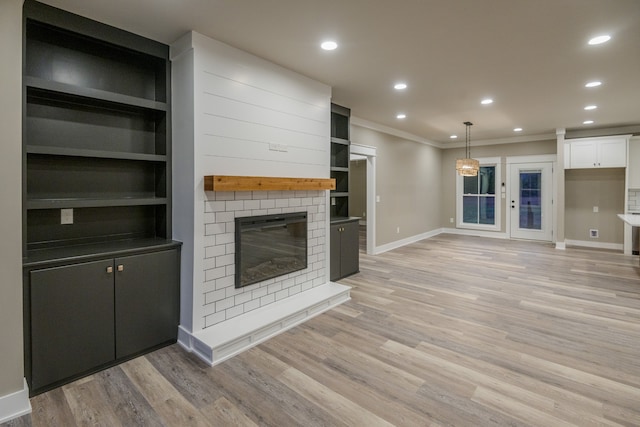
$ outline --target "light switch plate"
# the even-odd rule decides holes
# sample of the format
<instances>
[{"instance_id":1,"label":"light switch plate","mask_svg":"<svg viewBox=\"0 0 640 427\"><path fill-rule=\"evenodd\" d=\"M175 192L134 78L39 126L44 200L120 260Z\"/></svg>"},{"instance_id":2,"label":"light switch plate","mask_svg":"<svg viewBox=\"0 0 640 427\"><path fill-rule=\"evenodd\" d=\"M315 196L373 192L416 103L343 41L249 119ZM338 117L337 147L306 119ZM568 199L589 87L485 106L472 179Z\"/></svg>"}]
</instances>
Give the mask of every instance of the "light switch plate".
<instances>
[{"instance_id":1,"label":"light switch plate","mask_svg":"<svg viewBox=\"0 0 640 427\"><path fill-rule=\"evenodd\" d=\"M60 219L60 223L64 225L67 224L73 224L74 220L73 215L73 209L71 208L60 209L61 216Z\"/></svg>"}]
</instances>

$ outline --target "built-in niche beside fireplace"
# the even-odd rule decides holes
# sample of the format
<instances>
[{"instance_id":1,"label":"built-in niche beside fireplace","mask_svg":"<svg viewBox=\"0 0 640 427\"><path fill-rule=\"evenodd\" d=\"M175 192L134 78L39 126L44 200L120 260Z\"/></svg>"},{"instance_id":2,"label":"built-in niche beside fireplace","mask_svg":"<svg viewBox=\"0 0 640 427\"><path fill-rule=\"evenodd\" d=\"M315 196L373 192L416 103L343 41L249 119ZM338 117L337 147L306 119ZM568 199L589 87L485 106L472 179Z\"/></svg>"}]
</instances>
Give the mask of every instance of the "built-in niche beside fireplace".
<instances>
[{"instance_id":1,"label":"built-in niche beside fireplace","mask_svg":"<svg viewBox=\"0 0 640 427\"><path fill-rule=\"evenodd\" d=\"M235 218L235 288L239 288L297 271L307 268L307 212L297 212L295 213L241 217Z\"/></svg>"}]
</instances>

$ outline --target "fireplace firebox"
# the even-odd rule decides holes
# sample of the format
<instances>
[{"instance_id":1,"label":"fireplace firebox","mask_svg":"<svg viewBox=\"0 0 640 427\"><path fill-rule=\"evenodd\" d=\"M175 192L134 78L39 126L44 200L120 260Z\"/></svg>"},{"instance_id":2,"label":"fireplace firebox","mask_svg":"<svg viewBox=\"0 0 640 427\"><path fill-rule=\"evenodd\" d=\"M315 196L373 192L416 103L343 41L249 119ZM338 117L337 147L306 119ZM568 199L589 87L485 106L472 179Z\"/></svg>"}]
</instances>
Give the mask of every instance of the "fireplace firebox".
<instances>
[{"instance_id":1,"label":"fireplace firebox","mask_svg":"<svg viewBox=\"0 0 640 427\"><path fill-rule=\"evenodd\" d=\"M235 287L239 288L307 268L307 212L297 212L295 213L280 214L246 217L239 217L235 219Z\"/></svg>"}]
</instances>

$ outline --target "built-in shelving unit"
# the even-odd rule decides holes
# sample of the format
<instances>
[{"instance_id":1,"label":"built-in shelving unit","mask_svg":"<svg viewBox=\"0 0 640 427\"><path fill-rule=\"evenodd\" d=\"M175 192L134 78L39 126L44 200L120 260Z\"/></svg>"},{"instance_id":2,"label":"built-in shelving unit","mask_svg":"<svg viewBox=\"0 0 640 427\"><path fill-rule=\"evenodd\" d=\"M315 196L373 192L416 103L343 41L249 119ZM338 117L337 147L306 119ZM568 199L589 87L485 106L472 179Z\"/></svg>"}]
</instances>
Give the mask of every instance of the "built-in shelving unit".
<instances>
[{"instance_id":1,"label":"built-in shelving unit","mask_svg":"<svg viewBox=\"0 0 640 427\"><path fill-rule=\"evenodd\" d=\"M42 392L137 355L176 341L179 316L179 283L180 243L171 240L171 218L170 67L168 46L31 0L24 2L23 108L23 214L25 375L32 395Z\"/></svg>"},{"instance_id":2,"label":"built-in shelving unit","mask_svg":"<svg viewBox=\"0 0 640 427\"><path fill-rule=\"evenodd\" d=\"M36 251L47 250L54 259L57 247L127 239L134 248L137 240L170 239L170 66L167 46L87 20L35 2L26 2L25 9L24 93L25 97L24 120L24 252L27 259ZM61 209L74 209L66 222L61 220Z\"/></svg>"},{"instance_id":3,"label":"built-in shelving unit","mask_svg":"<svg viewBox=\"0 0 640 427\"><path fill-rule=\"evenodd\" d=\"M330 281L338 280L359 271L359 241L358 218L349 217L349 197L350 191L349 184L350 162L350 109L332 103L331 108L331 151L330 174L335 181L335 189L330 192L330 215L331 219L330 232Z\"/></svg>"},{"instance_id":4,"label":"built-in shelving unit","mask_svg":"<svg viewBox=\"0 0 640 427\"><path fill-rule=\"evenodd\" d=\"M331 151L330 174L331 178L335 179L335 190L331 191L330 215L332 218L339 217L341 218L349 216L349 176L350 154L349 124L350 118L350 109L332 103L331 108Z\"/></svg>"}]
</instances>

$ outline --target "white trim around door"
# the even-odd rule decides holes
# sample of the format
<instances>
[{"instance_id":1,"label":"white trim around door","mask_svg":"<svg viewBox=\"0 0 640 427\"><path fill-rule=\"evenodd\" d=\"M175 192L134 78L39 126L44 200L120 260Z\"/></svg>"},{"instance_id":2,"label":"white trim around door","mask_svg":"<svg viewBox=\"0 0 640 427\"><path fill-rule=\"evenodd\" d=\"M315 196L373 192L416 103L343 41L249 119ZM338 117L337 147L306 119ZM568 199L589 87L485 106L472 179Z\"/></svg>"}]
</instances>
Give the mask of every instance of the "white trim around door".
<instances>
[{"instance_id":1,"label":"white trim around door","mask_svg":"<svg viewBox=\"0 0 640 427\"><path fill-rule=\"evenodd\" d=\"M506 191L506 208L507 212L506 219L506 230L511 239L520 239L550 241L555 241L555 232L557 225L553 204L557 197L555 181L556 155L539 155L535 156L516 156L507 158ZM520 206L523 201L522 195L528 190L520 191L521 175L527 173L540 179L537 187L540 192L540 201L539 206L535 206L529 209L525 206ZM531 224L522 224L522 219L528 219Z\"/></svg>"},{"instance_id":2,"label":"white trim around door","mask_svg":"<svg viewBox=\"0 0 640 427\"><path fill-rule=\"evenodd\" d=\"M366 157L366 207L367 211L366 226L366 253L370 255L376 253L376 248L375 244L376 240L376 157L376 147L352 143L350 145L350 154L352 154Z\"/></svg>"}]
</instances>

